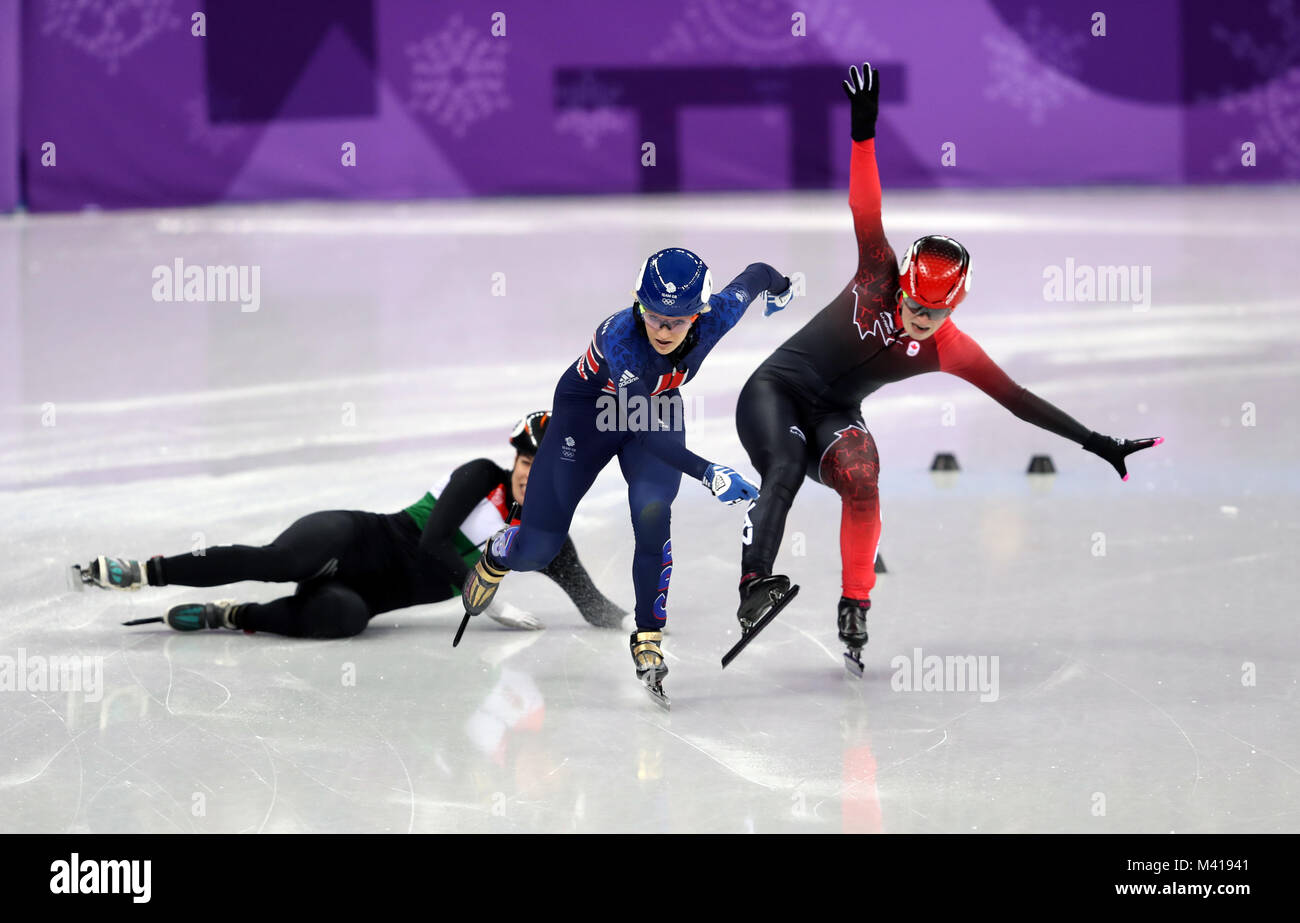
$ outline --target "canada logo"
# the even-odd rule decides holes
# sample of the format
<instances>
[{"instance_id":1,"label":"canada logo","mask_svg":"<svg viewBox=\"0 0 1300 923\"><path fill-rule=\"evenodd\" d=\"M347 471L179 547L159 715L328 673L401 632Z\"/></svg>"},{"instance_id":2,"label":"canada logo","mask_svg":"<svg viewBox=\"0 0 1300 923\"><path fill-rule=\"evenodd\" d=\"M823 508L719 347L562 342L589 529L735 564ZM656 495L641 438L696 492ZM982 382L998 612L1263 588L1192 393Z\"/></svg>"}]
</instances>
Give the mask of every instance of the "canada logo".
<instances>
[{"instance_id":1,"label":"canada logo","mask_svg":"<svg viewBox=\"0 0 1300 923\"><path fill-rule=\"evenodd\" d=\"M859 284L855 283L852 289L855 301L853 312L854 322L861 340L870 335L879 336L885 346L889 346L896 338L892 312L874 310L859 291Z\"/></svg>"}]
</instances>

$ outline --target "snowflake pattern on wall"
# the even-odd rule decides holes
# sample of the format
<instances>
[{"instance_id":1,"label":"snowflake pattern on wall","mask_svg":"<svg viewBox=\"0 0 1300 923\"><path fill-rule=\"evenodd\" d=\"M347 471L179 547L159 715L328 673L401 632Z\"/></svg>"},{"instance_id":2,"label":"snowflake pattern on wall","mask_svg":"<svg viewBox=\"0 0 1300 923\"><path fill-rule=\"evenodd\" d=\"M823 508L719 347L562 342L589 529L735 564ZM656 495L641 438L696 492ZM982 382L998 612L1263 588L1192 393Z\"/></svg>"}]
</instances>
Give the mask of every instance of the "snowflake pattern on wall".
<instances>
[{"instance_id":1,"label":"snowflake pattern on wall","mask_svg":"<svg viewBox=\"0 0 1300 923\"><path fill-rule=\"evenodd\" d=\"M679 19L668 24L667 38L650 51L650 59L660 63L674 63L708 57L718 61L773 65L825 60L827 50L848 60L861 61L889 53L888 47L870 35L863 22L863 7L852 0L806 0L796 6L806 15L806 36L798 37L791 35L793 6L785 0L689 0Z\"/></svg>"},{"instance_id":2,"label":"snowflake pattern on wall","mask_svg":"<svg viewBox=\"0 0 1300 923\"><path fill-rule=\"evenodd\" d=\"M172 9L172 0L45 0L41 34L55 35L104 63L109 74L116 74L122 60L133 54L163 31L180 26L181 20Z\"/></svg>"},{"instance_id":3,"label":"snowflake pattern on wall","mask_svg":"<svg viewBox=\"0 0 1300 923\"><path fill-rule=\"evenodd\" d=\"M594 149L605 135L631 129L633 122L631 112L616 107L622 89L601 82L590 72L584 72L579 80L560 89L557 100L557 113L552 125L557 133L575 135L587 150Z\"/></svg>"},{"instance_id":4,"label":"snowflake pattern on wall","mask_svg":"<svg viewBox=\"0 0 1300 923\"><path fill-rule=\"evenodd\" d=\"M1300 17L1293 0L1271 0L1268 9L1279 26L1274 33L1279 38L1276 43L1262 45L1248 32L1234 32L1219 23L1211 27L1211 36L1225 44L1234 58L1250 62L1267 82L1248 92L1224 95L1219 104L1220 111L1233 114L1245 113L1253 123L1253 137L1240 139L1256 141L1256 148L1278 156L1288 172L1293 175L1300 171ZM1220 173L1240 166L1239 155L1215 159L1214 166Z\"/></svg>"},{"instance_id":5,"label":"snowflake pattern on wall","mask_svg":"<svg viewBox=\"0 0 1300 923\"><path fill-rule=\"evenodd\" d=\"M505 90L507 39L494 37L485 29L470 28L459 13L452 15L443 29L407 46L406 51L412 66L409 106L414 110L432 116L437 123L461 139L472 124L508 107L510 102Z\"/></svg>"},{"instance_id":6,"label":"snowflake pattern on wall","mask_svg":"<svg viewBox=\"0 0 1300 923\"><path fill-rule=\"evenodd\" d=\"M985 91L986 98L993 101L1003 101L1015 109L1026 111L1032 125L1042 125L1047 113L1064 105L1072 98L1081 100L1086 95L1074 78L1080 71L1079 53L1088 39L1088 32L1069 33L1052 24L1044 24L1038 8L1030 8L1017 34L985 34L983 42L989 53L990 80Z\"/></svg>"}]
</instances>

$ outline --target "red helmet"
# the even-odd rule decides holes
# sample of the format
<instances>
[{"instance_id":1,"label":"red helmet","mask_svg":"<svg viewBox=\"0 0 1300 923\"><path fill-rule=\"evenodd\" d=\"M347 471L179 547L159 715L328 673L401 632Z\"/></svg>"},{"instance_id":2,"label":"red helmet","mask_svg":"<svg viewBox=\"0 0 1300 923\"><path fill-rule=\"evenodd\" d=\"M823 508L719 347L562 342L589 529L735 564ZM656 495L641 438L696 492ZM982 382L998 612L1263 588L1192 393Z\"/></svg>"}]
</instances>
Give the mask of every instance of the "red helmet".
<instances>
[{"instance_id":1,"label":"red helmet","mask_svg":"<svg viewBox=\"0 0 1300 923\"><path fill-rule=\"evenodd\" d=\"M971 286L971 257L962 244L946 236L930 235L913 242L902 261L900 269L900 287L907 297L923 307L943 309L955 308L964 299Z\"/></svg>"}]
</instances>

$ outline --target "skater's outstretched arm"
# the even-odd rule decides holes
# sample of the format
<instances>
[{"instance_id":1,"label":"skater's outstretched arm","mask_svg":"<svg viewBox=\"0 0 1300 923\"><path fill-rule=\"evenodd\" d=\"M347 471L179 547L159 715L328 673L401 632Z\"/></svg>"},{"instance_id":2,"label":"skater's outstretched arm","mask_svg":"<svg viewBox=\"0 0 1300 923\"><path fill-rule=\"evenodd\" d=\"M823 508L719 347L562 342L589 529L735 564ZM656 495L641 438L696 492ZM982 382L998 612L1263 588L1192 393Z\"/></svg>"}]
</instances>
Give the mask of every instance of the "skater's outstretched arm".
<instances>
[{"instance_id":1,"label":"skater's outstretched arm","mask_svg":"<svg viewBox=\"0 0 1300 923\"><path fill-rule=\"evenodd\" d=\"M702 337L712 337L715 341L737 324L749 306L762 294L766 316L785 307L790 299L786 296L790 288L790 280L767 263L756 262L749 265L719 292L713 294L709 301L710 310L699 319Z\"/></svg>"},{"instance_id":2,"label":"skater's outstretched arm","mask_svg":"<svg viewBox=\"0 0 1300 923\"><path fill-rule=\"evenodd\" d=\"M472 511L501 481L501 471L490 459L476 459L461 466L455 470L434 504L422 533L419 546L422 556L446 572L455 588L461 587L470 569L455 546L454 538L462 524Z\"/></svg>"},{"instance_id":3,"label":"skater's outstretched arm","mask_svg":"<svg viewBox=\"0 0 1300 923\"><path fill-rule=\"evenodd\" d=\"M940 370L964 379L979 388L1019 418L1079 444L1085 442L1091 430L1067 414L1015 382L985 352L970 336L952 326L949 321L946 335L938 339ZM940 335L946 331L941 327Z\"/></svg>"},{"instance_id":4,"label":"skater's outstretched arm","mask_svg":"<svg viewBox=\"0 0 1300 923\"><path fill-rule=\"evenodd\" d=\"M949 323L938 332L944 335L939 345L940 369L970 382L996 400L1019 418L1076 443L1109 462L1123 479L1127 480L1126 457L1134 452L1160 444L1164 440L1158 436L1135 440L1121 440L1093 431L1054 405L1014 382L985 352L972 338Z\"/></svg>"},{"instance_id":5,"label":"skater's outstretched arm","mask_svg":"<svg viewBox=\"0 0 1300 923\"><path fill-rule=\"evenodd\" d=\"M559 551L549 564L540 571L556 583L568 596L588 623L601 627L614 628L621 627L625 611L603 595L595 585L579 558L571 538L566 537Z\"/></svg>"}]
</instances>

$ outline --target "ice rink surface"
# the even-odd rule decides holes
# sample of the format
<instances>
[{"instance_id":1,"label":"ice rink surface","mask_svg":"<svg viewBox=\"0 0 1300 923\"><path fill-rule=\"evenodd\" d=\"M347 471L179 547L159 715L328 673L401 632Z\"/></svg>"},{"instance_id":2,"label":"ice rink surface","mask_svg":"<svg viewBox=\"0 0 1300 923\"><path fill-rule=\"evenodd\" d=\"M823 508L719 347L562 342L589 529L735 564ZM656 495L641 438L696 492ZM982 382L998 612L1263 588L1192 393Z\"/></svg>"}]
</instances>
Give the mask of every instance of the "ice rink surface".
<instances>
[{"instance_id":1,"label":"ice rink surface","mask_svg":"<svg viewBox=\"0 0 1300 923\"><path fill-rule=\"evenodd\" d=\"M547 406L555 381L605 316L626 305L639 261L660 246L687 245L708 260L720 285L755 259L806 277L806 294L771 319L752 309L688 387L693 451L752 473L734 432L734 399L750 370L851 279L856 254L845 194L286 206L0 218L0 522L0 658L0 828L3 832L332 831L1280 832L1300 830L1300 632L1296 630L1300 336L1296 280L1300 190L1108 190L885 194L885 224L896 251L921 233L951 233L974 253L974 291L954 317L1017 381L1108 435L1167 437L1165 445L1131 458L1129 482L1076 446L1021 422L963 381L939 374L884 388L863 407L882 454L883 575L875 592L865 678L847 676L836 637L839 501L807 481L793 508L779 565L804 587L798 600L724 673L718 659L734 639L741 508L722 507L700 486L684 482L674 509L675 569L669 603L670 715L657 709L635 682L624 632L591 629L543 576L509 576L500 597L543 617L548 630L522 634L478 618L454 651L459 602L382 615L358 638L326 642L118 625L183 601L283 596L292 586L67 593L64 566L103 553L142 558L208 544L267 542L298 516L319 509L400 510L459 463L483 455L508 463L507 430L522 413ZM630 607L631 527L618 466L610 466L581 506L572 532L582 558L606 594ZM259 267L259 305L154 302L152 269L175 261ZM1074 265L1151 267L1149 304L1045 301L1044 269ZM930 656L969 658L986 669L984 691L903 689ZM19 669L55 655L84 658L94 688L51 691ZM954 452L963 470L940 485L926 469L938 451ZM1050 453L1060 473L1044 482L1023 473L1032 453Z\"/></svg>"}]
</instances>

